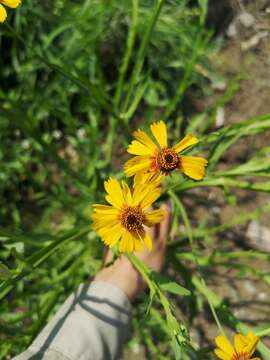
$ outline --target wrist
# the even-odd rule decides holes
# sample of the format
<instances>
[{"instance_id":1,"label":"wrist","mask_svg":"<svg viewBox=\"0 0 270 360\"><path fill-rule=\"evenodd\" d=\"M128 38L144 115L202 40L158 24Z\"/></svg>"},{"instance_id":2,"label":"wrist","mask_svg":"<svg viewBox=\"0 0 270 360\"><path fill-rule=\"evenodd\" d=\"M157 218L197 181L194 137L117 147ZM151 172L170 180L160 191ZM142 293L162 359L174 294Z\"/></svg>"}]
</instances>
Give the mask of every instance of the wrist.
<instances>
[{"instance_id":1,"label":"wrist","mask_svg":"<svg viewBox=\"0 0 270 360\"><path fill-rule=\"evenodd\" d=\"M128 296L129 300L133 300L143 289L143 281L141 276L137 270L133 266L127 258L122 256L114 262L111 266L105 267L96 274L95 280L105 281L112 284L120 289Z\"/></svg>"}]
</instances>

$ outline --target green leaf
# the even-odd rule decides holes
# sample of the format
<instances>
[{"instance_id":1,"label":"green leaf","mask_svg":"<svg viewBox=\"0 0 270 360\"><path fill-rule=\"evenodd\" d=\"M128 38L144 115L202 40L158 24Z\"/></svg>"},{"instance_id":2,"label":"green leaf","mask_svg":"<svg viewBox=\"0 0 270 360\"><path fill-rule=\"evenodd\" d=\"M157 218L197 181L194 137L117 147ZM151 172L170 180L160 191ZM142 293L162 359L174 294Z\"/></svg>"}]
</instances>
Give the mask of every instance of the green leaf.
<instances>
[{"instance_id":1,"label":"green leaf","mask_svg":"<svg viewBox=\"0 0 270 360\"><path fill-rule=\"evenodd\" d=\"M191 294L189 290L181 286L169 278L165 276L155 272L151 272L150 277L155 281L156 281L162 290L167 291L173 293L177 295L184 296L190 296Z\"/></svg>"},{"instance_id":2,"label":"green leaf","mask_svg":"<svg viewBox=\"0 0 270 360\"><path fill-rule=\"evenodd\" d=\"M12 274L8 268L7 266L2 263L0 263L0 279L2 280L6 280L10 278L11 278Z\"/></svg>"}]
</instances>

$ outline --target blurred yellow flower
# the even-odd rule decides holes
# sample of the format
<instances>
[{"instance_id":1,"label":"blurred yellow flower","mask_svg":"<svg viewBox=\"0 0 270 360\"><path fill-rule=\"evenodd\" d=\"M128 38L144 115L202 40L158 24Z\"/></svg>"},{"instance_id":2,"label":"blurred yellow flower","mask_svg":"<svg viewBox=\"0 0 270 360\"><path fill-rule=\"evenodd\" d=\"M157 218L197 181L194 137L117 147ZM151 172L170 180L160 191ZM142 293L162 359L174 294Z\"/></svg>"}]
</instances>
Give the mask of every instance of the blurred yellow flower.
<instances>
[{"instance_id":1,"label":"blurred yellow flower","mask_svg":"<svg viewBox=\"0 0 270 360\"><path fill-rule=\"evenodd\" d=\"M149 252L152 248L152 240L145 230L145 226L150 227L162 221L164 217L165 211L160 209L158 210L146 211L161 194L160 182L151 182L146 185L140 183L134 186L133 193L124 181L120 184L115 178L111 178L103 183L107 193L106 200L110 205L106 205L94 204L94 212L92 217L94 230L99 234L105 244L112 248L119 240L119 246L118 248L120 252L142 252L144 243Z\"/></svg>"},{"instance_id":2,"label":"blurred yellow flower","mask_svg":"<svg viewBox=\"0 0 270 360\"><path fill-rule=\"evenodd\" d=\"M176 170L180 171L189 177L196 180L201 180L205 174L205 168L207 164L207 160L203 158L191 156L179 155L182 151L192 145L197 144L199 140L195 137L191 135L187 135L173 147L168 147L167 136L167 127L162 120L151 125L150 129L158 145L142 130L138 130L133 133L136 140L132 141L127 150L131 154L136 155L135 157L127 161L124 166L125 174L129 177L138 174L142 174L149 173L163 175L168 175L171 171Z\"/></svg>"},{"instance_id":3,"label":"blurred yellow flower","mask_svg":"<svg viewBox=\"0 0 270 360\"><path fill-rule=\"evenodd\" d=\"M253 354L256 348L259 338L250 331L246 336L241 334L236 334L234 338L234 347L230 342L225 335L220 335L215 338L215 340L217 347L214 351L217 357L222 360L261 360L257 357L255 358L251 358L252 354Z\"/></svg>"},{"instance_id":4,"label":"blurred yellow flower","mask_svg":"<svg viewBox=\"0 0 270 360\"><path fill-rule=\"evenodd\" d=\"M6 20L7 16L7 14L6 10L4 6L12 8L16 8L20 5L21 1L22 0L0 0L0 23L2 23Z\"/></svg>"}]
</instances>

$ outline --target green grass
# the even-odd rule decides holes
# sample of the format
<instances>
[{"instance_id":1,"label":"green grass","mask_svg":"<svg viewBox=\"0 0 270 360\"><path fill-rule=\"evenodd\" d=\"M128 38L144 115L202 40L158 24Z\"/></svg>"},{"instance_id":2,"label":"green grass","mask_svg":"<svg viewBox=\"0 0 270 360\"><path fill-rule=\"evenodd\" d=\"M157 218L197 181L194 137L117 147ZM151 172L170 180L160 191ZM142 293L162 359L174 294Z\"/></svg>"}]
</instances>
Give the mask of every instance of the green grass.
<instances>
[{"instance_id":1,"label":"green grass","mask_svg":"<svg viewBox=\"0 0 270 360\"><path fill-rule=\"evenodd\" d=\"M215 251L213 237L270 211L268 205L220 224L194 224L183 200L189 196L196 202L196 191L203 187L222 189L225 201L237 202L238 190L270 193L269 168L269 147L263 147L258 151L252 149L245 163L228 165L220 169L219 164L231 148L244 138L258 136L270 128L270 115L259 116L213 131L213 125L217 108L227 103L238 89L239 78L232 79L227 89L205 113L194 115L190 110L187 121L185 103L195 92L203 97L211 92L208 79L197 69L203 68L214 77L215 73L211 64L211 56L217 48L211 32L204 27L208 1L202 0L191 6L188 1L88 0L75 1L63 0L44 2L25 0L20 8L12 12L8 22L0 27L1 58L0 63L0 217L1 221L0 232L0 359L16 355L26 348L68 295L83 281L97 272L100 266L103 247L100 240L90 227L91 205L104 199L103 181L111 175L122 177L122 164L127 158L125 150L134 130L139 126L146 129L152 121L161 118L165 119L169 129L170 141L175 142L187 131L191 131L201 139L194 152L207 154L209 165L206 178L198 183L178 175L167 180L162 199L170 199L173 206L173 224L174 236L169 241L166 265L172 276L154 274L132 255L130 259L143 275L150 288L150 294L142 296L134 310L134 339L148 349L148 357L152 359L213 359L211 346L199 348L190 336L189 331L204 304L210 304L214 315L234 330L246 332L247 327L234 316L231 309L203 280L210 269L213 273L220 267L234 268L231 262L236 258L245 271L269 284L269 275L259 271L252 271L252 263L246 264L244 258L269 260L268 254L257 251ZM262 340L258 348L263 359L269 359L269 353ZM260 334L269 334L269 324L253 328ZM202 243L210 240L213 246L204 254ZM188 320L183 312L187 308L194 309ZM186 231L180 233L179 226L183 223Z\"/></svg>"}]
</instances>

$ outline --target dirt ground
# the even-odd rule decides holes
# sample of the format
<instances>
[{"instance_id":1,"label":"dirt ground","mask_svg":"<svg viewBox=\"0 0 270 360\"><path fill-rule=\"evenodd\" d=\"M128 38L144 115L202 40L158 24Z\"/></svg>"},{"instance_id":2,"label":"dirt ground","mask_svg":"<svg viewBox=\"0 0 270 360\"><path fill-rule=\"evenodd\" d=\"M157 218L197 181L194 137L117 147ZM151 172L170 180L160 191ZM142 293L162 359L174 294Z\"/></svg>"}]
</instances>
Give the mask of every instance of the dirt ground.
<instances>
[{"instance_id":1,"label":"dirt ground","mask_svg":"<svg viewBox=\"0 0 270 360\"><path fill-rule=\"evenodd\" d=\"M241 77L239 90L230 102L223 108L219 109L216 121L216 126L238 122L256 116L270 113L270 0L251 0L247 1L235 0L211 1L210 22L217 28L217 36L225 36L225 40L221 51L215 60L215 64L226 79L237 75ZM207 283L216 293L226 299L237 318L251 325L257 325L270 322L270 286L247 275L244 279L238 276L236 270L220 267L218 272L209 276ZM211 200L212 207L207 203L194 208L189 200L185 200L186 206L192 209L193 221L204 218L208 220L212 216L216 224L223 223L242 213L254 210L270 201L266 194L253 193L245 191L238 191L238 203L231 205L224 201L224 194L219 190L200 189L199 194L203 197ZM269 213L261 215L259 220L254 220L218 235L217 240L220 246L229 251L252 249L270 251L270 216ZM263 145L270 145L270 131L254 138L247 138L231 147L222 160L226 163L235 164L243 162L249 155L252 149L253 154ZM194 342L201 346L212 344L213 338L218 335L218 330L210 315L205 311L196 320L191 330L191 335ZM142 360L147 358L142 347L136 344L124 352L123 360ZM259 261L252 263L255 269L270 272L270 263ZM264 338L266 344L270 345L270 339Z\"/></svg>"}]
</instances>

